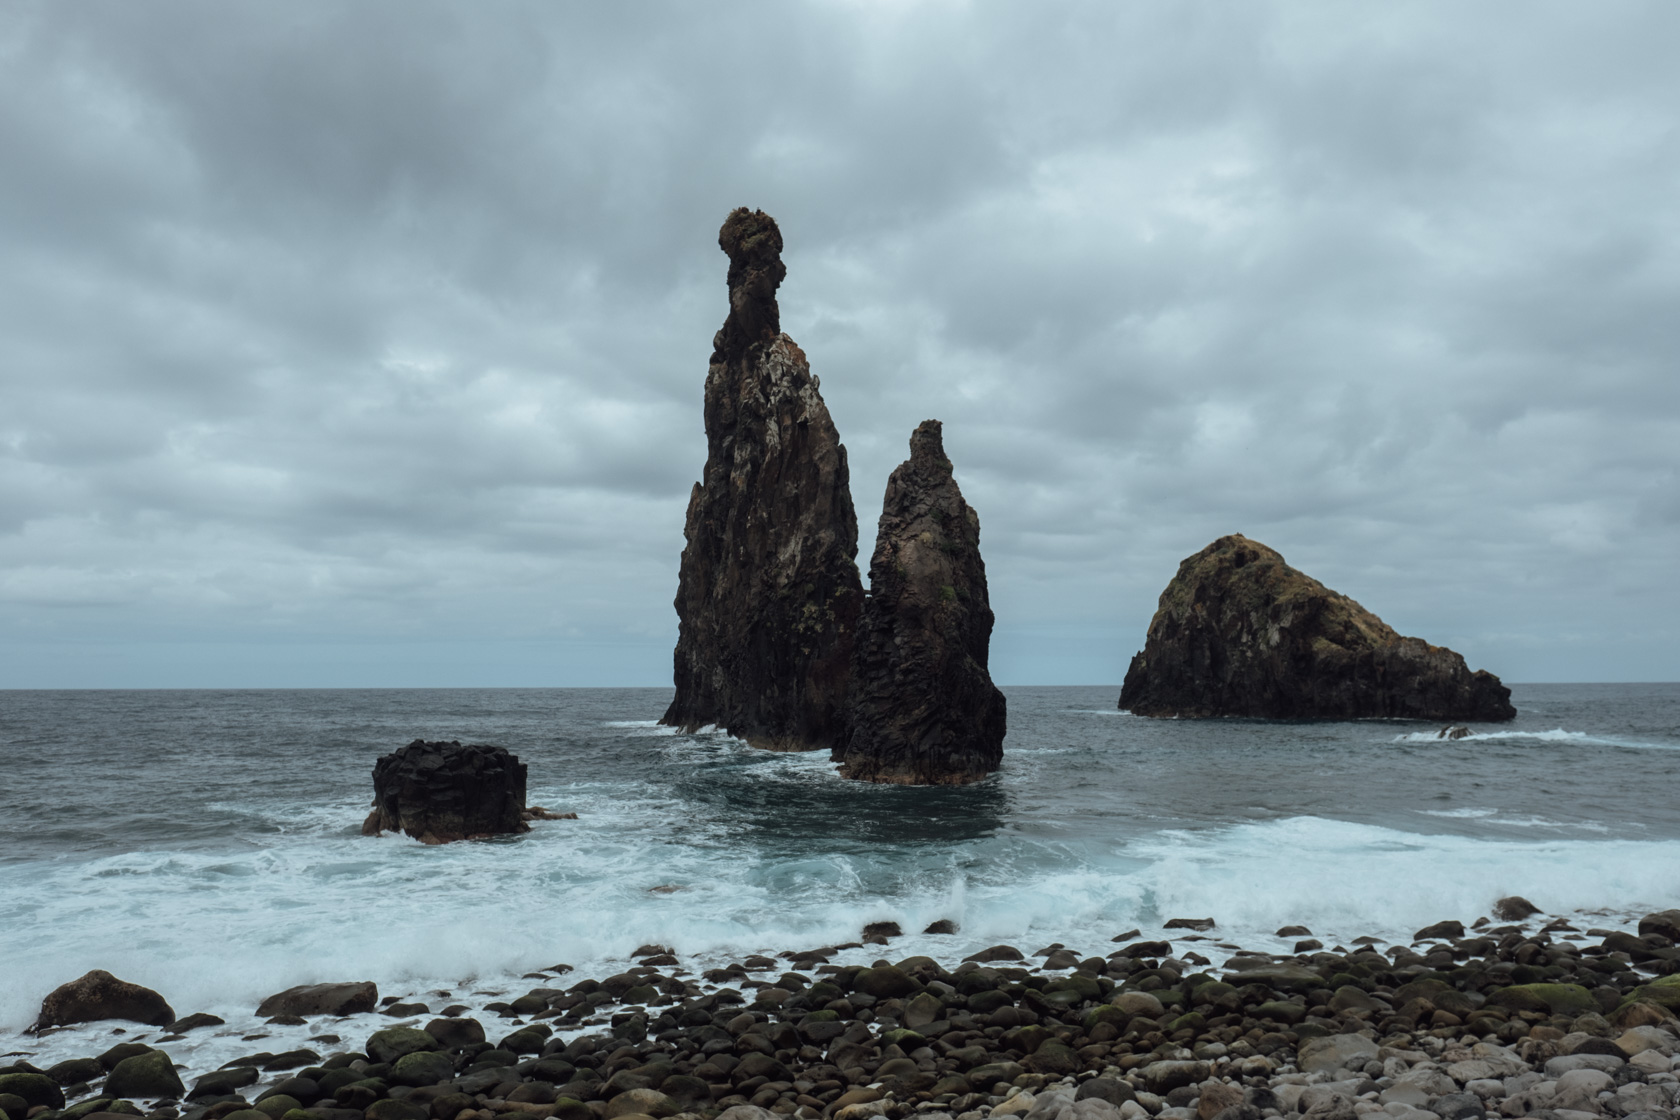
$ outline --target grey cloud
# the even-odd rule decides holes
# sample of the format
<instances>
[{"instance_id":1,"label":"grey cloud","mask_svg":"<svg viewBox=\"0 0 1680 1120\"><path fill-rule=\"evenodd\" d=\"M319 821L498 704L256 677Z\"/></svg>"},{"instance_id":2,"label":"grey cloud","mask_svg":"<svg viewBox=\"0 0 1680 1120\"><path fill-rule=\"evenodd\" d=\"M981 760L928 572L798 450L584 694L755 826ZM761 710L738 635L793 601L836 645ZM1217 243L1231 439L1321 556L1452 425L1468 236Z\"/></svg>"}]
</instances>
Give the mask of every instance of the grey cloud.
<instances>
[{"instance_id":1,"label":"grey cloud","mask_svg":"<svg viewBox=\"0 0 1680 1120\"><path fill-rule=\"evenodd\" d=\"M198 682L211 647L288 674L255 648L507 642L580 683L593 649L631 684L665 679L683 509L704 455L699 388L725 298L715 228L732 205L759 205L778 217L788 244L783 323L808 352L850 453L866 562L882 485L915 422L936 415L983 528L1004 681L1114 679L1179 559L1222 532L1246 531L1407 630L1449 643L1511 679L1680 674L1672 557L1680 553L1677 211L1672 12L1659 4L1419 6L1343 18L1310 4L981 6L850 3L467 8L427 3L235 7L180 0L159 4L16 5L0 16L0 444L0 617L24 643L129 643L148 666L125 679L109 655L54 661L26 683L169 682Z\"/></svg>"}]
</instances>

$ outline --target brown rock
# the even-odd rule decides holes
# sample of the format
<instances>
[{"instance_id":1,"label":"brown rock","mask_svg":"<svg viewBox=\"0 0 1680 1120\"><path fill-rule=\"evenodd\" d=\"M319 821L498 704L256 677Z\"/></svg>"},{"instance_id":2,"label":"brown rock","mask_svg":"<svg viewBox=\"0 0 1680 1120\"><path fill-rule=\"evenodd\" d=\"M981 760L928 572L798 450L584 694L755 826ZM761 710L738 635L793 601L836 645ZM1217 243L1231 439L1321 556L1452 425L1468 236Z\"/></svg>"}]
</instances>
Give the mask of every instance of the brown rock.
<instances>
[{"instance_id":1,"label":"brown rock","mask_svg":"<svg viewBox=\"0 0 1680 1120\"><path fill-rule=\"evenodd\" d=\"M1393 718L1502 721L1515 718L1507 687L1486 671L1469 672L1460 654L1397 633L1364 607L1288 566L1276 551L1240 535L1224 536L1184 561L1162 595L1143 650L1131 660L1118 707L1152 717Z\"/></svg>"},{"instance_id":2,"label":"brown rock","mask_svg":"<svg viewBox=\"0 0 1680 1120\"><path fill-rule=\"evenodd\" d=\"M1001 765L1007 703L986 670L993 619L979 546L979 518L963 499L942 446L942 425L931 419L920 424L910 439L911 457L892 473L887 486L853 666L845 745L832 752L844 778L901 784L963 784L981 779Z\"/></svg>"},{"instance_id":3,"label":"brown rock","mask_svg":"<svg viewBox=\"0 0 1680 1120\"><path fill-rule=\"evenodd\" d=\"M1494 915L1501 921L1513 922L1522 921L1529 917L1542 912L1537 906L1520 896L1510 896L1498 899L1494 906Z\"/></svg>"},{"instance_id":4,"label":"brown rock","mask_svg":"<svg viewBox=\"0 0 1680 1120\"><path fill-rule=\"evenodd\" d=\"M324 1015L341 1016L374 1011L379 998L376 984L371 981L300 985L269 996L259 1006L255 1014L264 1018L281 1015L302 1016Z\"/></svg>"},{"instance_id":5,"label":"brown rock","mask_svg":"<svg viewBox=\"0 0 1680 1120\"><path fill-rule=\"evenodd\" d=\"M660 722L691 731L713 723L759 747L780 750L833 749L841 740L848 671L863 594L856 564L857 532L845 452L802 350L780 330L776 290L785 274L780 231L770 215L741 208L728 215L718 239L729 260L730 315L716 336L705 388L706 466L690 497L676 601L680 632L674 658L676 696Z\"/></svg>"},{"instance_id":6,"label":"brown rock","mask_svg":"<svg viewBox=\"0 0 1680 1120\"><path fill-rule=\"evenodd\" d=\"M1226 1109L1240 1106L1244 1099L1242 1087L1236 1085L1220 1082L1203 1085L1200 1090L1197 1111L1198 1120L1209 1120Z\"/></svg>"},{"instance_id":7,"label":"brown rock","mask_svg":"<svg viewBox=\"0 0 1680 1120\"><path fill-rule=\"evenodd\" d=\"M113 1019L121 1019L158 1026L166 1025L176 1020L176 1015L161 995L145 987L121 980L105 970L92 970L81 977L54 990L43 1001L34 1029Z\"/></svg>"},{"instance_id":8,"label":"brown rock","mask_svg":"<svg viewBox=\"0 0 1680 1120\"><path fill-rule=\"evenodd\" d=\"M1651 914L1640 919L1636 930L1640 936L1653 933L1658 934L1672 941L1680 942L1680 910L1672 909Z\"/></svg>"}]
</instances>

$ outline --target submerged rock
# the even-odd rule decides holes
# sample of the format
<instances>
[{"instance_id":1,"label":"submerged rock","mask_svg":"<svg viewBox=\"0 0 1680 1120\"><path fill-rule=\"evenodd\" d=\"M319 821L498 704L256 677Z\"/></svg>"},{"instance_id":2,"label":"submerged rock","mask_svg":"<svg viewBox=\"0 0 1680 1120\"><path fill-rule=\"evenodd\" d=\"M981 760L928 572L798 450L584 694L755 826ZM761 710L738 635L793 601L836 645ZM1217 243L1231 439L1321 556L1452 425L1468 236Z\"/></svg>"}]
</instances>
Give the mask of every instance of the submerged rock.
<instances>
[{"instance_id":1,"label":"submerged rock","mask_svg":"<svg viewBox=\"0 0 1680 1120\"><path fill-rule=\"evenodd\" d=\"M857 525L849 490L847 457L802 350L780 330L776 290L785 274L780 231L771 216L742 208L731 213L720 231L719 245L729 256L730 315L716 336L705 388L704 410L708 452L703 478L691 493L676 601L680 633L674 656L675 698L660 722L690 731L713 723L754 745L777 750L832 749L840 740L851 653L863 594L856 565Z\"/></svg>"},{"instance_id":2,"label":"submerged rock","mask_svg":"<svg viewBox=\"0 0 1680 1120\"><path fill-rule=\"evenodd\" d=\"M429 845L530 831L522 816L526 795L527 767L504 748L486 745L462 745L458 742L428 742L418 739L402 749L379 758L374 768L375 808L362 827L365 835L376 835L382 831L400 831Z\"/></svg>"},{"instance_id":3,"label":"submerged rock","mask_svg":"<svg viewBox=\"0 0 1680 1120\"><path fill-rule=\"evenodd\" d=\"M993 621L979 546L979 518L963 499L943 449L940 421L924 421L910 438L911 458L893 471L887 486L853 666L846 741L833 755L847 778L902 784L961 784L981 779L1000 766L1006 725L1006 700L990 679L986 661Z\"/></svg>"},{"instance_id":4,"label":"submerged rock","mask_svg":"<svg viewBox=\"0 0 1680 1120\"><path fill-rule=\"evenodd\" d=\"M1143 650L1131 660L1118 706L1139 715L1160 717L1375 718L1500 721L1515 718L1508 688L1487 671L1470 672L1459 653L1400 635L1361 605L1288 566L1276 551L1237 534L1220 538L1184 562L1162 595Z\"/></svg>"},{"instance_id":5,"label":"submerged rock","mask_svg":"<svg viewBox=\"0 0 1680 1120\"><path fill-rule=\"evenodd\" d=\"M167 1025L176 1019L176 1015L164 998L155 991L120 979L106 971L96 969L54 990L44 999L35 1025L36 1029L112 1019L119 1019L159 1026Z\"/></svg>"}]
</instances>

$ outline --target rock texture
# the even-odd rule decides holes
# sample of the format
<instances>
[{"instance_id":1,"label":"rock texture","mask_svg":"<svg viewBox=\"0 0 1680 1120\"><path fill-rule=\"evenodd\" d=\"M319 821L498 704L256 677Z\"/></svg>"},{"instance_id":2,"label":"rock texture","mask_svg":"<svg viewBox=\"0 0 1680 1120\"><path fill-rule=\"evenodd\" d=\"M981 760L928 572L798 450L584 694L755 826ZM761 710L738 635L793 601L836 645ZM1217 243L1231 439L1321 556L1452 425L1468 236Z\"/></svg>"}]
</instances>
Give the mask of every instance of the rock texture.
<instances>
[{"instance_id":1,"label":"rock texture","mask_svg":"<svg viewBox=\"0 0 1680 1120\"><path fill-rule=\"evenodd\" d=\"M943 449L941 422L924 421L910 438L911 457L893 472L887 486L853 666L846 742L833 752L846 778L903 784L961 784L981 779L1000 766L1006 723L1006 700L990 680L986 661L993 621L979 544L979 520L962 497Z\"/></svg>"},{"instance_id":2,"label":"rock texture","mask_svg":"<svg viewBox=\"0 0 1680 1120\"><path fill-rule=\"evenodd\" d=\"M120 979L105 970L92 970L81 977L57 988L43 1000L35 1029L111 1019L120 1019L160 1026L171 1023L177 1017L166 1000L155 991Z\"/></svg>"},{"instance_id":3,"label":"rock texture","mask_svg":"<svg viewBox=\"0 0 1680 1120\"><path fill-rule=\"evenodd\" d=\"M1469 671L1459 653L1398 634L1365 608L1287 565L1276 551L1239 535L1224 536L1184 562L1162 595L1143 650L1131 660L1118 706L1139 715L1161 717L1374 718L1501 721L1515 717L1508 690L1488 671Z\"/></svg>"},{"instance_id":4,"label":"rock texture","mask_svg":"<svg viewBox=\"0 0 1680 1120\"><path fill-rule=\"evenodd\" d=\"M708 454L702 481L694 486L688 510L676 608L681 623L674 659L675 697L661 722L690 731L713 723L754 745L777 750L831 749L840 739L850 657L863 593L856 563L857 532L845 453L802 350L780 330L776 290L785 274L780 231L769 215L741 208L728 215L718 240L728 258L729 315L715 340L703 398Z\"/></svg>"},{"instance_id":5,"label":"rock texture","mask_svg":"<svg viewBox=\"0 0 1680 1120\"><path fill-rule=\"evenodd\" d=\"M330 983L297 986L267 997L257 1008L256 1015L266 1018L277 1015L311 1016L318 1015L342 1016L373 1011L378 1001L377 985L371 981Z\"/></svg>"},{"instance_id":6,"label":"rock texture","mask_svg":"<svg viewBox=\"0 0 1680 1120\"><path fill-rule=\"evenodd\" d=\"M528 768L504 748L486 745L462 745L458 742L428 742L418 739L394 753L380 757L374 768L375 806L363 826L364 834L375 835L383 831L400 831L429 845L530 831L523 819Z\"/></svg>"}]
</instances>

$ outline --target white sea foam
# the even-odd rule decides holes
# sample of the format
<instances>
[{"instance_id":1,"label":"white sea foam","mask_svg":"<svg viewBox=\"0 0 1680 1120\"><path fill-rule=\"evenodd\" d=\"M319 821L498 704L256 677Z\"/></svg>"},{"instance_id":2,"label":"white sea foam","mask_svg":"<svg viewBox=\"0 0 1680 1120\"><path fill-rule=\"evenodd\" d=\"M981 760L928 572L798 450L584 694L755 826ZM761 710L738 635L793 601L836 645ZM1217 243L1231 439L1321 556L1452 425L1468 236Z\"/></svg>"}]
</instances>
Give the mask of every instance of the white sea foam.
<instances>
[{"instance_id":1,"label":"white sea foam","mask_svg":"<svg viewBox=\"0 0 1680 1120\"><path fill-rule=\"evenodd\" d=\"M1214 917L1218 936L1252 948L1283 948L1272 932L1285 924L1304 923L1329 945L1366 933L1394 941L1441 917L1473 918L1504 894L1522 894L1553 915L1598 906L1627 918L1680 895L1680 841L1473 839L1302 817L1101 843L985 839L925 856L881 892L867 855L829 851L771 861L751 858L718 822L678 819L676 802L637 796L626 790L565 802L586 811L580 821L546 823L521 841L428 848L405 839L364 840L338 821L306 820L270 844L216 853L150 852L7 870L0 885L12 903L14 946L0 1010L5 1026L22 1028L47 989L99 966L164 992L180 1013L206 1009L230 1020L223 1034L170 1045L190 1071L211 1068L252 1047L239 1034L267 1030L263 1048L300 1043L323 1025L283 1030L259 1026L250 1013L259 998L290 985L332 979L375 979L385 994L524 990L519 974L563 960L586 972L617 971L640 943L666 943L703 966L748 952L830 944L854 938L864 921L893 920L913 932L942 917L961 924L956 938L913 933L892 945L890 956L927 952L948 960L1003 940L1030 951L1055 939L1084 952L1105 953L1114 932L1137 925L1154 934L1169 917ZM81 1054L114 1041L108 1024L0 1046L49 1058ZM338 1030L352 1046L382 1021L371 1019ZM824 773L789 755L776 768L791 775ZM869 946L851 955L869 961L883 951Z\"/></svg>"},{"instance_id":2,"label":"white sea foam","mask_svg":"<svg viewBox=\"0 0 1680 1120\"><path fill-rule=\"evenodd\" d=\"M1393 741L1397 743L1428 743L1449 746L1467 743L1486 742L1517 742L1528 741L1542 743L1620 747L1632 749L1652 749L1663 750L1680 749L1677 744L1588 734L1584 732L1556 728L1547 730L1506 729L1494 731L1475 731L1455 739L1445 739L1439 731L1414 732L1395 736Z\"/></svg>"}]
</instances>

